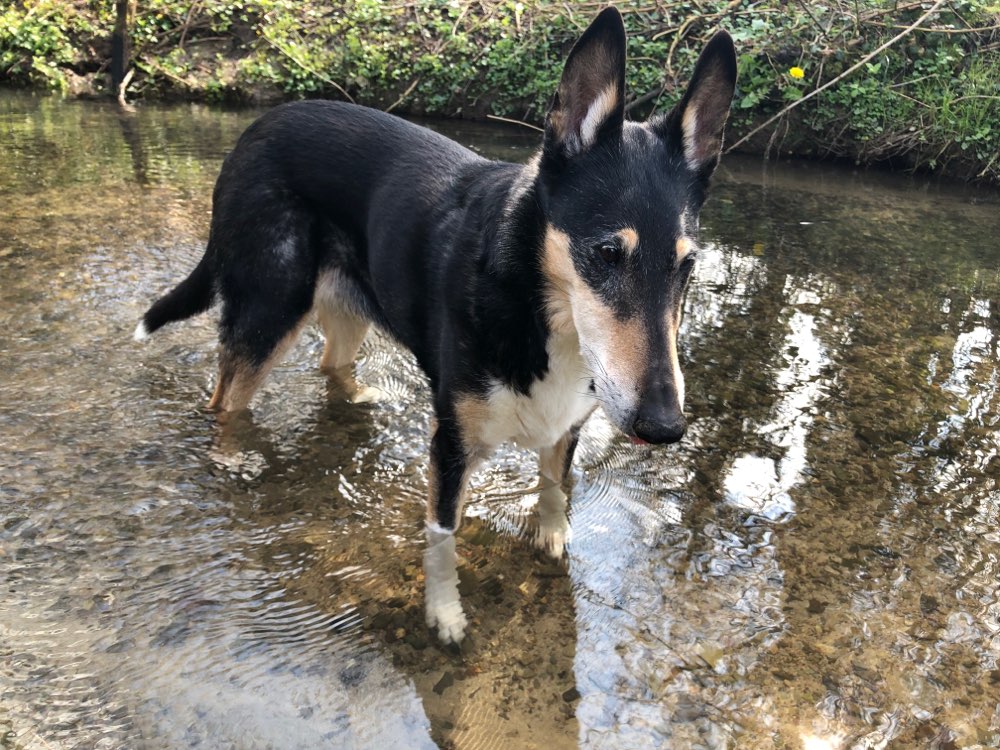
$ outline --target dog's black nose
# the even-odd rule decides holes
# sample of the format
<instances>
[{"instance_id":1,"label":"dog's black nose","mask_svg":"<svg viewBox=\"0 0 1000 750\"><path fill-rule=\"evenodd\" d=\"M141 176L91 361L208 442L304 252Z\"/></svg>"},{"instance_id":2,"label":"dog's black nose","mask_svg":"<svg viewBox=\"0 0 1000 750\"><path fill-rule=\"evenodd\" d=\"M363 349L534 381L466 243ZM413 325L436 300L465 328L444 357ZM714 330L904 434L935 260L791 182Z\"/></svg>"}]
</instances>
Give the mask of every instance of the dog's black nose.
<instances>
[{"instance_id":1,"label":"dog's black nose","mask_svg":"<svg viewBox=\"0 0 1000 750\"><path fill-rule=\"evenodd\" d=\"M669 444L679 441L685 433L687 424L683 415L679 413L656 415L645 415L641 409L633 426L633 431L636 437L643 441L654 444Z\"/></svg>"}]
</instances>

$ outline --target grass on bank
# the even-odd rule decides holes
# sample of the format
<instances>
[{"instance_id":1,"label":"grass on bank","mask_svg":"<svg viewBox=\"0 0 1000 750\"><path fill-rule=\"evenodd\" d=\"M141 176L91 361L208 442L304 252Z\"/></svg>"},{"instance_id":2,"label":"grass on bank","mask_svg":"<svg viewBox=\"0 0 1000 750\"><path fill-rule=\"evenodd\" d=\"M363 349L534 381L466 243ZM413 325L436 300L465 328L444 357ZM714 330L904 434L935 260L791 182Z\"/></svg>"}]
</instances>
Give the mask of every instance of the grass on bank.
<instances>
[{"instance_id":1,"label":"grass on bank","mask_svg":"<svg viewBox=\"0 0 1000 750\"><path fill-rule=\"evenodd\" d=\"M604 3L495 0L350 0L340 3L291 0L138 0L132 23L134 78L128 96L239 100L329 96L411 113L469 117L491 114L540 123L569 45ZM752 139L749 148L855 160L860 163L891 162L1000 183L1000 0L955 0L946 2L904 38ZM667 107L677 98L703 41L720 25L734 34L740 53L740 77L730 142L843 72L921 17L935 3L863 0L831 0L825 3L733 0L638 1L621 3L630 37L629 87L633 117ZM88 93L105 85L114 4L89 0L21 0L0 11L0 81Z\"/></svg>"}]
</instances>

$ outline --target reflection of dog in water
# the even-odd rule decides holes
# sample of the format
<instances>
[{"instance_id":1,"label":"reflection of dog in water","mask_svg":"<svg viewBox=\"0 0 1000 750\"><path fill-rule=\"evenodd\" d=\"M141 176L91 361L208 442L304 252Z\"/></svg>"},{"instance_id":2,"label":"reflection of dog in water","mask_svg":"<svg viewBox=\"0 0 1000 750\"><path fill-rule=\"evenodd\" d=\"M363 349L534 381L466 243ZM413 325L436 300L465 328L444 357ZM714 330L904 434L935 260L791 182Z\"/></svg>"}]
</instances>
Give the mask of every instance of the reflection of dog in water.
<instances>
[{"instance_id":1,"label":"reflection of dog in water","mask_svg":"<svg viewBox=\"0 0 1000 750\"><path fill-rule=\"evenodd\" d=\"M441 135L378 111L338 102L310 101L280 105L250 126L226 160L215 188L211 231L206 253L191 275L149 309L135 332L140 340L163 325L201 312L221 298L219 381L209 406L226 411L242 410L315 309L326 340L321 367L353 388L349 369L371 322L409 348L431 381L435 406L427 513L426 616L443 641L460 641L467 625L458 596L454 539L471 471L503 440L539 449L541 545L561 557L567 528L566 497L560 488L570 465L580 426L598 403L621 430L636 441L670 444L684 435L683 388L676 343L685 289L695 260L697 217L719 154L737 73L732 39L721 30L706 44L682 100L669 114L638 123L625 121L625 32L620 14L610 7L599 14L569 55L547 119L541 151L525 166L485 160Z\"/></svg>"}]
</instances>

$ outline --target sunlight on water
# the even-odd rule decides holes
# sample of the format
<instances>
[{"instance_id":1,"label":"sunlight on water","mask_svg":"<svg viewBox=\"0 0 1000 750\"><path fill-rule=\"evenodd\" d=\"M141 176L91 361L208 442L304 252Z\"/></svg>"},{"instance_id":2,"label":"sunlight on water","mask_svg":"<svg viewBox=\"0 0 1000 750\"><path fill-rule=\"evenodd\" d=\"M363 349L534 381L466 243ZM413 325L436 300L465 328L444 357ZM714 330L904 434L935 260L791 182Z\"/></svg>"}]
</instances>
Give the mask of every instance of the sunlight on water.
<instances>
[{"instance_id":1,"label":"sunlight on water","mask_svg":"<svg viewBox=\"0 0 1000 750\"><path fill-rule=\"evenodd\" d=\"M727 157L704 215L698 266L686 304L681 338L691 427L683 443L666 448L632 445L598 412L585 425L574 465L568 555L557 564L535 550L537 486L535 454L506 445L475 475L459 542L460 586L472 620L462 649L439 648L423 622L421 557L431 394L414 361L383 336L369 335L356 365L357 378L379 394L372 403L352 404L316 370L323 343L310 328L256 398L252 415L221 426L203 408L215 380L215 317L208 315L165 330L141 348L129 339L139 314L198 262L207 230L212 186L222 159L255 113L146 105L129 117L108 106L5 93L0 99L0 400L0 729L3 748L629 748L983 748L1000 746L1000 384L998 330L1000 201L995 194L803 164L762 169L757 162ZM536 136L460 123L455 135L488 156L527 159Z\"/></svg>"},{"instance_id":2,"label":"sunlight on water","mask_svg":"<svg viewBox=\"0 0 1000 750\"><path fill-rule=\"evenodd\" d=\"M831 737L822 737L810 734L802 735L802 750L838 750L841 746L842 738L837 736Z\"/></svg>"}]
</instances>

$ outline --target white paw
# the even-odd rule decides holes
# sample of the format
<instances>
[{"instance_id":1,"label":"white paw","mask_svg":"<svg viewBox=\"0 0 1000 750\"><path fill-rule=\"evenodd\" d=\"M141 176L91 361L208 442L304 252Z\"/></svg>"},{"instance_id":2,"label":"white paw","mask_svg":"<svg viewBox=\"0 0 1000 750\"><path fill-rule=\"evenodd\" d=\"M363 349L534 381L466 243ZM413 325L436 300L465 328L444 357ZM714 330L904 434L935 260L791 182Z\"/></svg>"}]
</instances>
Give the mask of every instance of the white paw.
<instances>
[{"instance_id":1,"label":"white paw","mask_svg":"<svg viewBox=\"0 0 1000 750\"><path fill-rule=\"evenodd\" d=\"M570 541L570 530L566 511L567 497L558 485L554 485L541 490L537 507L539 523L538 529L535 539L535 546L545 551L554 558L560 559L564 553L565 545Z\"/></svg>"},{"instance_id":2,"label":"white paw","mask_svg":"<svg viewBox=\"0 0 1000 750\"><path fill-rule=\"evenodd\" d=\"M385 400L385 393L380 389L376 387L365 385L358 385L350 397L349 401L354 404L375 403Z\"/></svg>"},{"instance_id":3,"label":"white paw","mask_svg":"<svg viewBox=\"0 0 1000 750\"><path fill-rule=\"evenodd\" d=\"M559 559L563 556L566 544L570 541L571 533L567 519L564 514L559 517L546 518L542 516L539 520L539 527L534 541L536 548L543 550L555 559Z\"/></svg>"},{"instance_id":4,"label":"white paw","mask_svg":"<svg viewBox=\"0 0 1000 750\"><path fill-rule=\"evenodd\" d=\"M426 620L429 628L437 628L440 639L445 643L458 643L464 638L467 620L461 606L458 583L455 537L451 531L428 525L427 532L428 546L424 554L426 613Z\"/></svg>"},{"instance_id":5,"label":"white paw","mask_svg":"<svg viewBox=\"0 0 1000 750\"><path fill-rule=\"evenodd\" d=\"M446 644L452 643L459 644L465 636L465 631L468 623L460 602L456 600L435 602L429 599L426 608L426 618L428 626L432 629L436 628L441 641Z\"/></svg>"}]
</instances>

